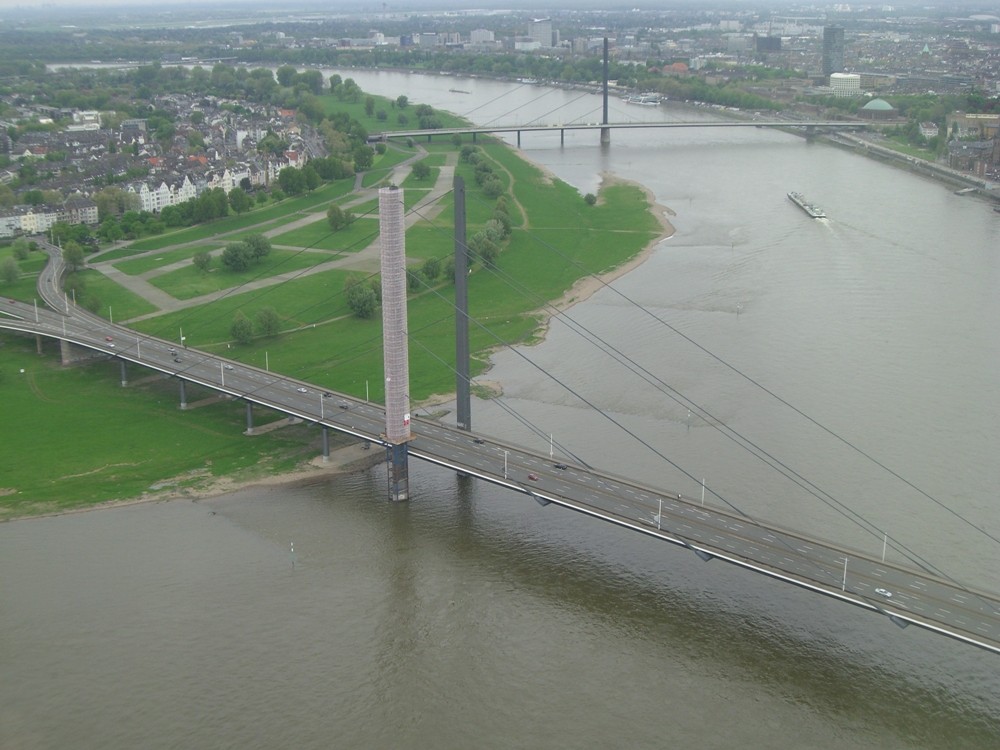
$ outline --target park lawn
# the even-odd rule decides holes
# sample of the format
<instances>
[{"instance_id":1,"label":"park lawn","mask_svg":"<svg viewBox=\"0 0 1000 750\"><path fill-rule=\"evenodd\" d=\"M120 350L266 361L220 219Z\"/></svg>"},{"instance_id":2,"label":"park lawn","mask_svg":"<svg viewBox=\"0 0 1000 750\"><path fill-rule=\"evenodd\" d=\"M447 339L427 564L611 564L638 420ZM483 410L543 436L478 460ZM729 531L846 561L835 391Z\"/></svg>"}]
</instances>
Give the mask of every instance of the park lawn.
<instances>
[{"instance_id":1,"label":"park lawn","mask_svg":"<svg viewBox=\"0 0 1000 750\"><path fill-rule=\"evenodd\" d=\"M433 224L426 222L421 222L420 224L410 228L406 233L406 256L409 261L423 261L430 258L438 258L443 262L449 257L453 255L455 250L454 231L452 224Z\"/></svg>"},{"instance_id":2,"label":"park lawn","mask_svg":"<svg viewBox=\"0 0 1000 750\"><path fill-rule=\"evenodd\" d=\"M46 265L48 257L45 253L38 251L29 251L28 257L23 260L17 260L18 268L22 274L32 274L37 275ZM13 257L13 247L8 245L4 247L0 247L0 262L9 257Z\"/></svg>"},{"instance_id":3,"label":"park lawn","mask_svg":"<svg viewBox=\"0 0 1000 750\"><path fill-rule=\"evenodd\" d=\"M0 280L0 295L5 299L14 299L25 302L30 302L39 298L37 290L38 280L38 274L26 274L22 273L18 281L9 284Z\"/></svg>"},{"instance_id":4,"label":"park lawn","mask_svg":"<svg viewBox=\"0 0 1000 750\"><path fill-rule=\"evenodd\" d=\"M251 438L241 435L245 425L245 407L239 402L219 399L209 406L182 412L178 408L177 382L156 376L122 389L117 361L99 358L84 366L61 367L56 342L46 341L47 356L37 356L34 338L0 333L4 354L0 380L0 399L4 404L4 419L0 421L0 442L18 449L0 455L0 519L71 509L111 500L135 498L143 494L194 488L207 479L224 475L251 478L288 470L316 454L319 432L302 427L278 430ZM188 384L189 404L209 396L210 392ZM257 420L268 421L281 415L260 413ZM25 430L26 424L44 424L46 429Z\"/></svg>"},{"instance_id":5,"label":"park lawn","mask_svg":"<svg viewBox=\"0 0 1000 750\"><path fill-rule=\"evenodd\" d=\"M411 102L405 108L401 109L395 106L395 98L364 94L355 102L341 100L332 94L326 94L319 97L327 116L343 111L357 121L371 134L383 132L409 131L420 129L415 113L416 105ZM444 110L434 110L435 115L443 128L467 126L467 121ZM370 96L375 100L375 106L370 117L365 111L364 99ZM397 115L401 113L407 116L408 122L403 125L398 122ZM386 112L387 117L384 121L377 118L377 113L380 109ZM345 80L351 76L345 75Z\"/></svg>"},{"instance_id":6,"label":"park lawn","mask_svg":"<svg viewBox=\"0 0 1000 750\"><path fill-rule=\"evenodd\" d=\"M132 254L143 251L158 249L176 244L198 241L224 234L261 225L256 231L266 231L271 223L283 219L297 212L308 211L345 195L353 190L354 178L347 178L322 185L314 191L296 197L290 198L238 215L227 216L213 221L161 235L140 239L127 247Z\"/></svg>"},{"instance_id":7,"label":"park lawn","mask_svg":"<svg viewBox=\"0 0 1000 750\"><path fill-rule=\"evenodd\" d=\"M272 244L348 252L355 252L363 249L378 239L379 230L378 223L372 218L355 219L351 224L339 230L332 230L325 218L272 238Z\"/></svg>"},{"instance_id":8,"label":"park lawn","mask_svg":"<svg viewBox=\"0 0 1000 750\"><path fill-rule=\"evenodd\" d=\"M428 176L422 179L417 178L412 172L408 174L401 187L408 189L425 189L429 191L436 183L441 169L439 166L430 167L430 172ZM424 164L428 159L424 159Z\"/></svg>"},{"instance_id":9,"label":"park lawn","mask_svg":"<svg viewBox=\"0 0 1000 750\"><path fill-rule=\"evenodd\" d=\"M203 251L210 253L219 249L217 245L196 245L180 247L172 250L165 250L161 252L150 252L138 257L120 261L113 264L116 269L130 276L136 276L179 262L190 259L196 254Z\"/></svg>"},{"instance_id":10,"label":"park lawn","mask_svg":"<svg viewBox=\"0 0 1000 750\"><path fill-rule=\"evenodd\" d=\"M391 174L395 166L413 156L413 150L403 151L394 146L390 146L384 154L376 154L371 168L365 172L362 181L363 187L371 187L388 178Z\"/></svg>"},{"instance_id":11,"label":"park lawn","mask_svg":"<svg viewBox=\"0 0 1000 750\"><path fill-rule=\"evenodd\" d=\"M78 301L102 317L118 321L124 321L140 315L156 312L158 308L144 298L135 294L124 287L95 270L88 269L78 273L83 284L83 299Z\"/></svg>"},{"instance_id":12,"label":"park lawn","mask_svg":"<svg viewBox=\"0 0 1000 750\"><path fill-rule=\"evenodd\" d=\"M276 249L272 249L270 253L259 263L242 272L235 272L216 264L206 272L198 269L193 264L148 279L149 283L178 299L188 299L228 289L233 289L249 282L312 267L329 259L327 255L301 250L297 251Z\"/></svg>"},{"instance_id":13,"label":"park lawn","mask_svg":"<svg viewBox=\"0 0 1000 750\"><path fill-rule=\"evenodd\" d=\"M218 352L231 342L230 328L236 312L241 311L252 320L260 309L270 307L277 311L285 329L311 325L349 314L344 301L343 289L350 272L341 270L328 270L268 287L236 293L208 303L136 322L133 327L143 332L161 338L177 340L180 328L184 329L186 339L191 346L208 349ZM267 339L273 348L284 341L284 335ZM244 361L235 350L230 356ZM250 362L264 367L263 358L260 363Z\"/></svg>"},{"instance_id":14,"label":"park lawn","mask_svg":"<svg viewBox=\"0 0 1000 750\"><path fill-rule=\"evenodd\" d=\"M6 487L18 493L4 498L7 516L70 507L115 497L137 497L163 478L175 490L210 474L279 470L315 454L317 433L302 427L248 440L241 436L245 410L224 399L194 413L178 412L176 384L155 376L145 384L121 390L117 365L100 361L88 367L62 369L51 360L31 355L33 339L4 335L5 357L0 363L0 396L5 404L16 402L25 388L71 424L65 425L40 408L20 414L21 402L0 424L0 435L12 442L20 439L17 425L42 422L48 427L25 442L26 453L39 456L39 465L14 473L0 457L0 494ZM538 331L546 301L558 298L581 276L608 270L639 253L660 230L640 187L612 184L601 191L598 205L588 207L576 190L520 160L513 148L489 145L489 152L505 185L514 174L513 192L530 215L521 218L515 202L508 197L510 216L530 231L516 229L497 261L501 274L476 266L469 278L473 375L483 373L491 349L528 340ZM237 288L217 301L136 322L135 329L176 341L182 328L188 344L363 398L383 401L381 319L357 320L345 306L344 281L358 272L330 270L239 294ZM410 294L408 323L412 401L454 391L454 288L449 280ZM205 274L192 267L160 275L174 296L195 296L326 260L326 254L274 250L263 264L241 275L220 270ZM446 257L453 251L451 193L443 199L444 209L434 221L421 222L406 233L409 258ZM238 345L230 340L230 328L237 309L252 319L265 306L277 310L285 332ZM466 177L470 233L490 219L496 204L475 185L469 165L458 165ZM112 307L116 321L130 314L126 297L101 298L98 309ZM103 296L103 283L127 293L103 277L84 280ZM58 487L45 471L50 464L59 467ZM34 296L34 278L24 282L27 300ZM209 395L208 391L189 396L189 403ZM31 378L19 378L18 367L24 367ZM93 393L74 378L91 381ZM372 217L377 213L377 202L368 201ZM191 290L196 282L207 285L205 290ZM293 201L280 204L287 212Z\"/></svg>"},{"instance_id":15,"label":"park lawn","mask_svg":"<svg viewBox=\"0 0 1000 750\"><path fill-rule=\"evenodd\" d=\"M37 252L30 252L27 259L16 261L20 274L19 279L13 283L8 283L0 279L0 294L5 297L27 302L38 298L37 289L38 277L47 262L48 257L45 253ZM0 247L0 262L9 257L13 257L13 250L12 246Z\"/></svg>"},{"instance_id":16,"label":"park lawn","mask_svg":"<svg viewBox=\"0 0 1000 750\"><path fill-rule=\"evenodd\" d=\"M429 188L424 189L420 188L411 188L404 191L404 211L409 212L415 210L419 212L428 209L427 200L431 192Z\"/></svg>"}]
</instances>

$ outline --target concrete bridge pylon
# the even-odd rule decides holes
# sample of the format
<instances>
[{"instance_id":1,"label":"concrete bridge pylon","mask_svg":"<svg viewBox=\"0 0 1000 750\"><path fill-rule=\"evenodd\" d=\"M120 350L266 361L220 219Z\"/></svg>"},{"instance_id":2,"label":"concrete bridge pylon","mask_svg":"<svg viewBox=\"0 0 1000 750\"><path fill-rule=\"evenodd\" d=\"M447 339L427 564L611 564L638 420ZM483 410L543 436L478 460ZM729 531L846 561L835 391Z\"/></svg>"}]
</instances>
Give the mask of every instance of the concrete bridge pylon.
<instances>
[{"instance_id":1,"label":"concrete bridge pylon","mask_svg":"<svg viewBox=\"0 0 1000 750\"><path fill-rule=\"evenodd\" d=\"M405 248L404 191L395 186L379 189L379 214L385 395L385 440L389 444L387 448L389 495L391 501L405 501L409 499L408 469L408 443L411 438L409 396L407 308L406 300L407 286Z\"/></svg>"}]
</instances>

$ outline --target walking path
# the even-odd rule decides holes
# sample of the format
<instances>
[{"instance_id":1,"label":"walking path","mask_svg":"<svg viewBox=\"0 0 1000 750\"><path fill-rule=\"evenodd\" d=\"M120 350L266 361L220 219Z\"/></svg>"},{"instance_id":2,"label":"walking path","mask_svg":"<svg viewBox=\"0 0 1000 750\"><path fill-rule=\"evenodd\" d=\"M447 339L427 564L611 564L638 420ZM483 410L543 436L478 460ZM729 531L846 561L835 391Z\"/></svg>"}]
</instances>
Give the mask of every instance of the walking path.
<instances>
[{"instance_id":1,"label":"walking path","mask_svg":"<svg viewBox=\"0 0 1000 750\"><path fill-rule=\"evenodd\" d=\"M156 306L157 311L132 318L128 323L155 317L171 312L205 304L233 294L233 287L184 300L176 298L151 283L149 279L190 265L192 261L187 259L166 265L138 275L129 275L114 267L115 260L103 261L97 259L87 266ZM319 254L328 253L336 256L311 267L249 281L239 286L240 292L262 289L291 280L336 269L349 269L372 273L379 269L380 243L378 238L360 251L348 254L313 249L309 251ZM408 228L420 220L433 220L441 211L440 199L451 191L457 162L457 153L447 153L445 165L440 168L437 179L425 198L406 214L405 223ZM270 239L326 219L326 211L316 211L279 227L266 230L261 233ZM377 188L365 188L361 186L363 175L356 175L353 197L339 205L347 209L369 202L378 196ZM402 184L409 175L413 163L426 155L422 148L418 153L394 167L387 182L396 185ZM205 245L206 239L148 251L150 253L161 253L192 245ZM229 234L246 233L246 227L229 233L221 233L207 242L218 242ZM273 245L278 248L304 250L300 246ZM214 256L221 255L222 248L209 253Z\"/></svg>"}]
</instances>

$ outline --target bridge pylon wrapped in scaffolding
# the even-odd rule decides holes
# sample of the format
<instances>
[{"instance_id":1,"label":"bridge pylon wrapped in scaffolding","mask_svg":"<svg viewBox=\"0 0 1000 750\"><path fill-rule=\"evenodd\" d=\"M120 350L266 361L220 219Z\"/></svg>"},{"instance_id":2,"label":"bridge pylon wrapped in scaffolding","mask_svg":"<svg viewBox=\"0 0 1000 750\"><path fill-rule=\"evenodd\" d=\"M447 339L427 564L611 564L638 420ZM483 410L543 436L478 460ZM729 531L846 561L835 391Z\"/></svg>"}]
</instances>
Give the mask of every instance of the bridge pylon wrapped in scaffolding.
<instances>
[{"instance_id":1,"label":"bridge pylon wrapped in scaffolding","mask_svg":"<svg viewBox=\"0 0 1000 750\"><path fill-rule=\"evenodd\" d=\"M404 190L391 186L379 189L379 210L385 399L385 439L390 444L387 449L389 494L391 501L409 500L408 471L408 442L411 438L410 425L408 359L408 336L406 295L407 291L405 245Z\"/></svg>"}]
</instances>

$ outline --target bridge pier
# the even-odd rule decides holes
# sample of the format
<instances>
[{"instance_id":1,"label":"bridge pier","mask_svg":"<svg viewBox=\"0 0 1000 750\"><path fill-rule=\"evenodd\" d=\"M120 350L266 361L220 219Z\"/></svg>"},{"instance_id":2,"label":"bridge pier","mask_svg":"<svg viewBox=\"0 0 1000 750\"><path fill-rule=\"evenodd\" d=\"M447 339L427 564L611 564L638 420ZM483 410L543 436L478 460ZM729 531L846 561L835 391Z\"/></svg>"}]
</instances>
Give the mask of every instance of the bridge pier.
<instances>
[{"instance_id":1,"label":"bridge pier","mask_svg":"<svg viewBox=\"0 0 1000 750\"><path fill-rule=\"evenodd\" d=\"M518 130L516 139L517 143L517 147L520 148L521 146L521 132L522 131Z\"/></svg>"},{"instance_id":2,"label":"bridge pier","mask_svg":"<svg viewBox=\"0 0 1000 750\"><path fill-rule=\"evenodd\" d=\"M322 444L322 458L324 463L328 462L330 455L330 448L329 429L325 425L321 426Z\"/></svg>"},{"instance_id":3,"label":"bridge pier","mask_svg":"<svg viewBox=\"0 0 1000 750\"><path fill-rule=\"evenodd\" d=\"M186 381L182 379L179 379L180 409L183 410L187 408L186 389Z\"/></svg>"},{"instance_id":4,"label":"bridge pier","mask_svg":"<svg viewBox=\"0 0 1000 750\"><path fill-rule=\"evenodd\" d=\"M127 364L125 360L119 360L120 364L120 378L122 387L126 387L128 383L127 374Z\"/></svg>"},{"instance_id":5,"label":"bridge pier","mask_svg":"<svg viewBox=\"0 0 1000 750\"><path fill-rule=\"evenodd\" d=\"M409 501L408 470L408 443L392 444L386 448L388 469L387 475L389 498L395 502Z\"/></svg>"},{"instance_id":6,"label":"bridge pier","mask_svg":"<svg viewBox=\"0 0 1000 750\"><path fill-rule=\"evenodd\" d=\"M560 132L560 146L562 147L564 146L565 134L565 129L561 127Z\"/></svg>"},{"instance_id":7,"label":"bridge pier","mask_svg":"<svg viewBox=\"0 0 1000 750\"><path fill-rule=\"evenodd\" d=\"M245 434L249 435L253 435L253 404L248 401L245 406L246 428Z\"/></svg>"}]
</instances>

